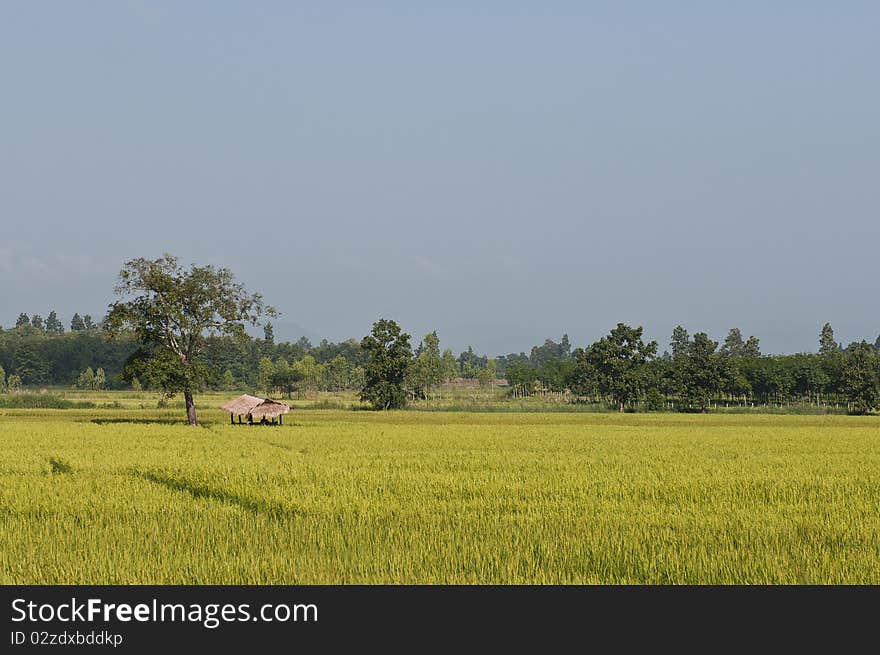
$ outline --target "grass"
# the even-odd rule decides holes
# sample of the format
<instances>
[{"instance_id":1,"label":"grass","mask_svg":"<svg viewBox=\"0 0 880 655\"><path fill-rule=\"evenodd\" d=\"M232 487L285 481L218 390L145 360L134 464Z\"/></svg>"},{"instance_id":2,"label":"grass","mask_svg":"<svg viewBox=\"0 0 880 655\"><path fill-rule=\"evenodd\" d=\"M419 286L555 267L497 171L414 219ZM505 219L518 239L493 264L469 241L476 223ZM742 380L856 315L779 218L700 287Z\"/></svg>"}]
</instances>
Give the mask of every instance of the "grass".
<instances>
[{"instance_id":1,"label":"grass","mask_svg":"<svg viewBox=\"0 0 880 655\"><path fill-rule=\"evenodd\" d=\"M524 413L294 411L280 428L229 426L222 411L202 410L203 429L182 426L180 409L133 406L124 409L0 409L0 584L62 583L230 583L880 583L880 424L877 417L739 415ZM213 398L198 400L202 408L215 403Z\"/></svg>"}]
</instances>

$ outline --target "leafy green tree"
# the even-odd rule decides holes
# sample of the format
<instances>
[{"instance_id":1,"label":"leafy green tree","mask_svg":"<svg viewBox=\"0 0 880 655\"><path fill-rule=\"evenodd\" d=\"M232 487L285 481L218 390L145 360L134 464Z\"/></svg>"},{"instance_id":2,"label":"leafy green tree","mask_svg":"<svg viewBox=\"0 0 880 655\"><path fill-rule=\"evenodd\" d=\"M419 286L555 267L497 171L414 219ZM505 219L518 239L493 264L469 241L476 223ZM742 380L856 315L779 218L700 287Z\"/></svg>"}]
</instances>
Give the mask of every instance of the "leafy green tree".
<instances>
[{"instance_id":1,"label":"leafy green tree","mask_svg":"<svg viewBox=\"0 0 880 655\"><path fill-rule=\"evenodd\" d=\"M794 386L794 377L793 372L786 364L785 357L763 357L744 359L741 368L749 383L755 395L764 403L768 403L772 400L781 401L788 396Z\"/></svg>"},{"instance_id":2,"label":"leafy green tree","mask_svg":"<svg viewBox=\"0 0 880 655\"><path fill-rule=\"evenodd\" d=\"M573 354L575 362L575 366L568 379L567 386L574 395L583 398L599 393L598 373L589 355L589 349L580 348L576 348ZM518 370L518 374L525 379L524 371ZM510 372L508 372L508 379L510 382Z\"/></svg>"},{"instance_id":3,"label":"leafy green tree","mask_svg":"<svg viewBox=\"0 0 880 655\"><path fill-rule=\"evenodd\" d=\"M264 356L259 359L258 366L258 385L261 390L268 395L271 395L273 386L273 378L275 371L273 363L269 357Z\"/></svg>"},{"instance_id":4,"label":"leafy green tree","mask_svg":"<svg viewBox=\"0 0 880 655\"><path fill-rule=\"evenodd\" d=\"M411 363L407 375L406 385L415 396L423 398L427 397L427 391L443 382L443 363L439 347L439 339L435 330L425 336L416 353L415 359Z\"/></svg>"},{"instance_id":5,"label":"leafy green tree","mask_svg":"<svg viewBox=\"0 0 880 655\"><path fill-rule=\"evenodd\" d=\"M846 350L843 360L842 374L843 380L843 390L855 413L865 414L878 405L878 370L877 359L872 347L865 341L858 343L851 344Z\"/></svg>"},{"instance_id":6,"label":"leafy green tree","mask_svg":"<svg viewBox=\"0 0 880 655\"><path fill-rule=\"evenodd\" d=\"M722 391L730 395L739 398L747 398L751 396L753 392L749 379L744 375L741 362L734 360L728 362L723 374Z\"/></svg>"},{"instance_id":7,"label":"leafy green tree","mask_svg":"<svg viewBox=\"0 0 880 655\"><path fill-rule=\"evenodd\" d=\"M539 380L539 370L530 365L527 358L525 361L518 360L508 366L505 374L509 385L511 395L517 397L530 396L542 384Z\"/></svg>"},{"instance_id":8,"label":"leafy green tree","mask_svg":"<svg viewBox=\"0 0 880 655\"><path fill-rule=\"evenodd\" d=\"M792 369L794 373L794 390L800 394L805 395L811 398L818 396L828 385L830 380L822 365L821 359L813 355L800 354L792 356L787 359L792 359Z\"/></svg>"},{"instance_id":9,"label":"leafy green tree","mask_svg":"<svg viewBox=\"0 0 880 655\"><path fill-rule=\"evenodd\" d=\"M4 368L0 364L0 393L6 393L6 374Z\"/></svg>"},{"instance_id":10,"label":"leafy green tree","mask_svg":"<svg viewBox=\"0 0 880 655\"><path fill-rule=\"evenodd\" d=\"M718 343L710 339L706 333L700 332L694 335L693 340L689 342L687 354L682 360L678 369L680 376L680 386L683 391L686 400L690 406L705 412L714 395L720 391L725 377L725 369L724 362L716 350Z\"/></svg>"},{"instance_id":11,"label":"leafy green tree","mask_svg":"<svg viewBox=\"0 0 880 655\"><path fill-rule=\"evenodd\" d=\"M724 343L720 348L719 353L724 356L736 359L740 358L761 357L759 339L754 336L749 336L747 340L743 340L742 334L739 328L732 328L725 339Z\"/></svg>"},{"instance_id":12,"label":"leafy green tree","mask_svg":"<svg viewBox=\"0 0 880 655\"><path fill-rule=\"evenodd\" d=\"M441 359L442 381L445 382L452 382L459 376L458 363L451 349L446 348L443 352Z\"/></svg>"},{"instance_id":13,"label":"leafy green tree","mask_svg":"<svg viewBox=\"0 0 880 655\"><path fill-rule=\"evenodd\" d=\"M759 340L756 336L750 336L746 341L743 348L743 357L750 358L760 357L761 356Z\"/></svg>"},{"instance_id":14,"label":"leafy green tree","mask_svg":"<svg viewBox=\"0 0 880 655\"><path fill-rule=\"evenodd\" d=\"M529 357L529 363L536 368L540 368L551 362L562 361L567 360L571 358L571 348L568 335L564 334L559 344L551 339L547 338L542 346L536 346L532 348Z\"/></svg>"},{"instance_id":15,"label":"leafy green tree","mask_svg":"<svg viewBox=\"0 0 880 655\"><path fill-rule=\"evenodd\" d=\"M821 331L819 339L819 353L823 355L839 352L839 346L834 337L834 333L830 323L826 322Z\"/></svg>"},{"instance_id":16,"label":"leafy green tree","mask_svg":"<svg viewBox=\"0 0 880 655\"><path fill-rule=\"evenodd\" d=\"M742 334L739 328L731 328L720 350L720 353L725 356L734 357L743 357L745 350L745 343L743 339Z\"/></svg>"},{"instance_id":17,"label":"leafy green tree","mask_svg":"<svg viewBox=\"0 0 880 655\"><path fill-rule=\"evenodd\" d=\"M436 386L442 383L443 379L443 367L439 344L439 339L436 330L424 336L420 354L425 364L427 374L426 379L428 387Z\"/></svg>"},{"instance_id":18,"label":"leafy green tree","mask_svg":"<svg viewBox=\"0 0 880 655\"><path fill-rule=\"evenodd\" d=\"M349 377L349 387L355 389L363 389L366 383L366 373L365 368L361 366L358 366L350 370Z\"/></svg>"},{"instance_id":19,"label":"leafy green tree","mask_svg":"<svg viewBox=\"0 0 880 655\"><path fill-rule=\"evenodd\" d=\"M821 330L819 338L819 351L821 366L828 380L826 391L830 393L843 393L844 382L843 363L844 358L839 345L835 339L832 327L827 321Z\"/></svg>"},{"instance_id":20,"label":"leafy green tree","mask_svg":"<svg viewBox=\"0 0 880 655\"><path fill-rule=\"evenodd\" d=\"M84 329L89 331L94 330L97 328L90 314L84 314L83 319Z\"/></svg>"},{"instance_id":21,"label":"leafy green tree","mask_svg":"<svg viewBox=\"0 0 880 655\"><path fill-rule=\"evenodd\" d=\"M289 364L284 358L277 358L274 364L271 379L272 387L280 389L290 398L300 379L297 369Z\"/></svg>"},{"instance_id":22,"label":"leafy green tree","mask_svg":"<svg viewBox=\"0 0 880 655\"><path fill-rule=\"evenodd\" d=\"M53 309L46 318L45 325L46 332L54 334L60 334L64 332L64 328L62 322L59 320L56 312Z\"/></svg>"},{"instance_id":23,"label":"leafy green tree","mask_svg":"<svg viewBox=\"0 0 880 655\"><path fill-rule=\"evenodd\" d=\"M574 360L558 359L553 361L549 361L535 371L542 387L557 392L566 390L576 365Z\"/></svg>"},{"instance_id":24,"label":"leafy green tree","mask_svg":"<svg viewBox=\"0 0 880 655\"><path fill-rule=\"evenodd\" d=\"M14 366L16 374L20 379L22 384L32 386L46 383L48 373L48 365L45 359L35 343L28 342L22 345L15 354L14 361Z\"/></svg>"},{"instance_id":25,"label":"leafy green tree","mask_svg":"<svg viewBox=\"0 0 880 655\"><path fill-rule=\"evenodd\" d=\"M77 378L76 387L83 390L90 390L94 389L95 381L95 374L92 367L87 367L87 369Z\"/></svg>"},{"instance_id":26,"label":"leafy green tree","mask_svg":"<svg viewBox=\"0 0 880 655\"><path fill-rule=\"evenodd\" d=\"M645 400L648 411L655 412L663 411L666 400L662 392L656 386L651 386L647 391Z\"/></svg>"},{"instance_id":27,"label":"leafy green tree","mask_svg":"<svg viewBox=\"0 0 880 655\"><path fill-rule=\"evenodd\" d=\"M71 320L71 331L82 331L86 329L85 324L82 317L76 312Z\"/></svg>"},{"instance_id":28,"label":"leafy green tree","mask_svg":"<svg viewBox=\"0 0 880 655\"><path fill-rule=\"evenodd\" d=\"M476 370L473 365L470 360L463 360L459 359L461 374L462 378L469 379L473 379L476 374Z\"/></svg>"},{"instance_id":29,"label":"leafy green tree","mask_svg":"<svg viewBox=\"0 0 880 655\"><path fill-rule=\"evenodd\" d=\"M17 393L21 390L22 384L21 378L16 374L12 374L7 379L6 388L9 393Z\"/></svg>"},{"instance_id":30,"label":"leafy green tree","mask_svg":"<svg viewBox=\"0 0 880 655\"><path fill-rule=\"evenodd\" d=\"M33 328L38 331L45 331L45 326L42 317L38 314L32 315L30 323Z\"/></svg>"},{"instance_id":31,"label":"leafy green tree","mask_svg":"<svg viewBox=\"0 0 880 655\"><path fill-rule=\"evenodd\" d=\"M476 377L477 371L484 367L486 362L486 358L476 355L471 345L469 345L467 351L460 353L458 360L460 372L462 377L470 379Z\"/></svg>"},{"instance_id":32,"label":"leafy green tree","mask_svg":"<svg viewBox=\"0 0 880 655\"><path fill-rule=\"evenodd\" d=\"M427 379L428 377L427 367L421 353L411 360L406 373L404 387L415 398L426 398L428 383Z\"/></svg>"},{"instance_id":33,"label":"leafy green tree","mask_svg":"<svg viewBox=\"0 0 880 655\"><path fill-rule=\"evenodd\" d=\"M361 347L368 355L368 363L365 369L365 383L360 395L362 400L371 404L374 409L384 409L403 408L407 402L404 388L405 378L412 356L409 334L403 333L397 323L392 320L381 319L373 324L372 333L361 340Z\"/></svg>"},{"instance_id":34,"label":"leafy green tree","mask_svg":"<svg viewBox=\"0 0 880 655\"><path fill-rule=\"evenodd\" d=\"M325 365L325 374L327 379L326 384L328 390L337 391L347 388L349 381L349 364L342 354L336 356Z\"/></svg>"},{"instance_id":35,"label":"leafy green tree","mask_svg":"<svg viewBox=\"0 0 880 655\"><path fill-rule=\"evenodd\" d=\"M109 332L115 336L128 329L144 347L140 354L144 365L166 394L183 393L189 425L198 424L193 394L210 372L203 360L206 332L234 335L245 339L244 323L257 324L262 314L275 315L274 309L265 306L260 294L249 294L228 269L194 265L188 270L182 267L176 257L167 254L155 260L140 258L127 261L120 273L115 292L124 299L112 304L105 322Z\"/></svg>"},{"instance_id":36,"label":"leafy green tree","mask_svg":"<svg viewBox=\"0 0 880 655\"><path fill-rule=\"evenodd\" d=\"M585 360L595 369L598 392L610 397L622 413L626 404L635 400L645 387L645 365L656 355L657 343L653 341L646 344L642 341L643 327L634 328L620 322L610 333L590 346L585 355Z\"/></svg>"},{"instance_id":37,"label":"leafy green tree","mask_svg":"<svg viewBox=\"0 0 880 655\"><path fill-rule=\"evenodd\" d=\"M95 372L91 367L87 367L87 369L81 373L75 384L78 389L95 391L104 389L106 385L106 375L104 369L99 367Z\"/></svg>"},{"instance_id":38,"label":"leafy green tree","mask_svg":"<svg viewBox=\"0 0 880 655\"><path fill-rule=\"evenodd\" d=\"M308 354L301 359L294 363L293 368L300 385L304 391L315 391L319 389L324 372L323 366L319 365L316 360L312 355Z\"/></svg>"},{"instance_id":39,"label":"leafy green tree","mask_svg":"<svg viewBox=\"0 0 880 655\"><path fill-rule=\"evenodd\" d=\"M20 329L32 326L31 325L30 318L24 313L20 313L16 321L15 328Z\"/></svg>"},{"instance_id":40,"label":"leafy green tree","mask_svg":"<svg viewBox=\"0 0 880 655\"><path fill-rule=\"evenodd\" d=\"M273 326L271 322L267 322L264 326L264 341L268 344L274 344L275 340L274 334L274 330Z\"/></svg>"},{"instance_id":41,"label":"leafy green tree","mask_svg":"<svg viewBox=\"0 0 880 655\"><path fill-rule=\"evenodd\" d=\"M486 366L479 370L477 376L480 386L489 386L496 380L497 374L497 365L495 360L491 358L487 360Z\"/></svg>"},{"instance_id":42,"label":"leafy green tree","mask_svg":"<svg viewBox=\"0 0 880 655\"><path fill-rule=\"evenodd\" d=\"M234 375L230 369L226 369L223 374L221 381L222 388L227 391L232 391L236 389L238 385Z\"/></svg>"},{"instance_id":43,"label":"leafy green tree","mask_svg":"<svg viewBox=\"0 0 880 655\"><path fill-rule=\"evenodd\" d=\"M572 356L572 351L568 333L563 333L559 348L559 352L562 359L566 360L570 360Z\"/></svg>"},{"instance_id":44,"label":"leafy green tree","mask_svg":"<svg viewBox=\"0 0 880 655\"><path fill-rule=\"evenodd\" d=\"M674 360L667 351L664 356L654 358L645 365L645 385L648 390L655 389L663 396L662 408L665 408L667 397L678 391L675 376L675 371L682 356ZM655 393L650 400L646 397L650 411L658 411L655 401L657 397Z\"/></svg>"},{"instance_id":45,"label":"leafy green tree","mask_svg":"<svg viewBox=\"0 0 880 655\"><path fill-rule=\"evenodd\" d=\"M687 353L689 346L689 335L686 329L679 325L674 328L670 340L670 348L673 357L682 356Z\"/></svg>"}]
</instances>

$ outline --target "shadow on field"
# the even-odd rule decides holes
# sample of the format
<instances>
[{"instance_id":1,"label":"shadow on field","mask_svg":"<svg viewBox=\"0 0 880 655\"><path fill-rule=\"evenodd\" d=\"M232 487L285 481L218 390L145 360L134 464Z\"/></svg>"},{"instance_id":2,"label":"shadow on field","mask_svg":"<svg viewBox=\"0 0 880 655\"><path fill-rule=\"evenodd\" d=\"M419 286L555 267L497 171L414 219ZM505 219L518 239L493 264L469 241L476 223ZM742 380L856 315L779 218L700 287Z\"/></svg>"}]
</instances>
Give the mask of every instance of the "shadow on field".
<instances>
[{"instance_id":1,"label":"shadow on field","mask_svg":"<svg viewBox=\"0 0 880 655\"><path fill-rule=\"evenodd\" d=\"M61 458L50 457L49 460L50 469L52 474L68 474L73 473L73 469L71 465Z\"/></svg>"},{"instance_id":2,"label":"shadow on field","mask_svg":"<svg viewBox=\"0 0 880 655\"><path fill-rule=\"evenodd\" d=\"M131 474L138 478L166 488L173 491L184 492L197 499L209 499L235 505L254 514L260 514L275 518L296 512L286 508L279 503L246 497L220 488L213 488L207 485L176 477L163 472L153 471L135 471Z\"/></svg>"},{"instance_id":3,"label":"shadow on field","mask_svg":"<svg viewBox=\"0 0 880 655\"><path fill-rule=\"evenodd\" d=\"M292 451L293 447L289 445L276 442L269 441L265 441L259 440L263 443L267 445L285 450Z\"/></svg>"},{"instance_id":4,"label":"shadow on field","mask_svg":"<svg viewBox=\"0 0 880 655\"><path fill-rule=\"evenodd\" d=\"M177 419L169 419L163 418L155 419L133 418L98 418L90 420L91 423L99 425L128 424L142 424L165 425L176 425L187 426L186 421ZM205 428L209 427L213 424L209 422L201 422L195 427L201 427Z\"/></svg>"}]
</instances>

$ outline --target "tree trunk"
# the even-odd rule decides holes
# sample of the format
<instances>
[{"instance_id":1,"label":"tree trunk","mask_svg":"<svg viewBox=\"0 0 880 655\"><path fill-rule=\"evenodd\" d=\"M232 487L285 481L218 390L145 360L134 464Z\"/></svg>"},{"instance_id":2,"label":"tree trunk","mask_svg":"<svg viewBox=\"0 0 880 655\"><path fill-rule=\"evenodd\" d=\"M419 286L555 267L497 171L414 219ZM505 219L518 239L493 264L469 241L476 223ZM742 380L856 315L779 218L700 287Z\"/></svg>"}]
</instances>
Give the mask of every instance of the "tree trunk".
<instances>
[{"instance_id":1,"label":"tree trunk","mask_svg":"<svg viewBox=\"0 0 880 655\"><path fill-rule=\"evenodd\" d=\"M620 413L624 412L624 402L620 401L619 404L619 411Z\"/></svg>"},{"instance_id":2,"label":"tree trunk","mask_svg":"<svg viewBox=\"0 0 880 655\"><path fill-rule=\"evenodd\" d=\"M195 407L192 392L189 390L185 390L184 394L188 423L193 426L198 425Z\"/></svg>"}]
</instances>

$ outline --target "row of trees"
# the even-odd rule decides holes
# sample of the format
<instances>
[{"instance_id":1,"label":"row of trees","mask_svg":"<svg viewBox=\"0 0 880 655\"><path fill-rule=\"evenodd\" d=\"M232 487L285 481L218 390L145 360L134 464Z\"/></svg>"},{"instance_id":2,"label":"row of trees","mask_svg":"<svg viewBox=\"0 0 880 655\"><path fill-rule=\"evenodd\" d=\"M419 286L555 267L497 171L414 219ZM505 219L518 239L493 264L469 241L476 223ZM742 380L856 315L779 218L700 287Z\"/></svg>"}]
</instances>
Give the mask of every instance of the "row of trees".
<instances>
[{"instance_id":1,"label":"row of trees","mask_svg":"<svg viewBox=\"0 0 880 655\"><path fill-rule=\"evenodd\" d=\"M606 400L621 411L628 407L642 406L652 409L670 408L705 412L712 404L763 404L801 402L812 404L843 403L853 412L865 413L877 407L880 396L880 343L856 342L844 349L836 342L830 325L826 324L820 333L819 352L780 356L761 356L758 338L743 339L740 330L733 328L721 345L701 331L691 337L682 326L675 327L670 342L670 350L657 357L657 342L644 342L642 328L618 324L609 334L588 347L575 349L570 360L551 361L539 367L517 364L508 369L507 376L514 393L526 395L538 389L566 390L576 399Z\"/></svg>"},{"instance_id":2,"label":"row of trees","mask_svg":"<svg viewBox=\"0 0 880 655\"><path fill-rule=\"evenodd\" d=\"M22 333L34 333L63 334L65 331L63 322L59 319L55 310L51 310L44 321L41 315L36 313L29 316L25 313L21 313L16 321L14 329ZM89 314L82 315L75 313L70 322L70 330L74 332L100 329Z\"/></svg>"},{"instance_id":3,"label":"row of trees","mask_svg":"<svg viewBox=\"0 0 880 655\"><path fill-rule=\"evenodd\" d=\"M119 388L127 384L120 376L126 360L138 348L132 339L108 340L105 333L97 330L70 332L59 334L24 332L7 330L0 333L0 365L10 374L17 375L25 386L30 387L50 385L68 387L75 384L81 373L90 367L94 370L101 367L106 373L106 385L111 388Z\"/></svg>"},{"instance_id":4,"label":"row of trees","mask_svg":"<svg viewBox=\"0 0 880 655\"><path fill-rule=\"evenodd\" d=\"M360 366L352 367L343 355L338 355L326 363L319 363L313 355L307 354L300 359L290 363L284 358L277 358L274 362L267 356L261 357L258 364L258 388L268 393L279 391L290 397L294 391L306 393L317 391L338 391L362 387L364 379L364 369ZM239 388L231 372L228 368L223 377L223 387L229 389Z\"/></svg>"},{"instance_id":5,"label":"row of trees","mask_svg":"<svg viewBox=\"0 0 880 655\"><path fill-rule=\"evenodd\" d=\"M534 347L529 355L513 354L494 360L476 355L471 347L456 359L449 349L441 353L437 333L427 335L414 354L409 337L394 321L379 319L365 339L315 347L303 340L293 344L275 344L271 323L265 324L263 340L249 338L244 325L257 325L262 317L278 315L259 295L246 292L228 269L194 265L185 270L171 254L154 260L139 258L125 263L115 290L121 299L112 304L99 333L92 323L65 336L53 311L49 331L44 321L22 315L16 328L0 333L0 366L13 366L4 384L40 384L54 382L96 385L95 373L89 382L88 370L100 356L112 360L100 368L114 372L110 384L117 380L149 385L168 394L183 393L190 423L197 423L193 394L200 389L244 384L279 390L360 387L362 399L377 408L403 407L409 397L423 397L431 390L461 374L487 383L505 373L515 389L525 393L539 385L568 391L574 399L605 400L621 411L641 404L656 409L671 407L704 411L719 398L780 402L794 394L821 402L823 395L845 400L855 412L873 410L880 396L880 343L857 342L844 349L835 342L832 327L826 324L821 332L819 353L762 358L758 340L732 329L721 346L701 331L692 337L680 326L673 333L669 351L658 357L656 342L644 342L642 328L620 324L589 347L572 349L567 337Z\"/></svg>"},{"instance_id":6,"label":"row of trees","mask_svg":"<svg viewBox=\"0 0 880 655\"><path fill-rule=\"evenodd\" d=\"M275 342L272 330L267 330L264 339L226 335L205 335L200 345L200 359L204 365L201 388L229 390L244 389L305 391L351 389L360 389L367 356L359 341L351 339L335 343L324 340L314 346L306 337L294 342ZM105 329L59 332L40 332L30 328L0 330L0 365L20 376L26 386L75 386L79 376L88 367L105 370L107 388L117 389L129 386L135 378L141 386L152 387L153 383L131 361L127 368L125 363L141 346L131 333L120 332L112 340ZM422 397L439 384L462 377L484 380L503 373L490 358L474 356L472 347L457 357L449 348L440 353L437 333L430 333L415 352L416 363L410 373L409 397ZM279 370L270 374L266 360Z\"/></svg>"},{"instance_id":7,"label":"row of trees","mask_svg":"<svg viewBox=\"0 0 880 655\"><path fill-rule=\"evenodd\" d=\"M426 399L433 390L458 378L462 372L461 359L457 360L449 348L441 353L439 338L435 330L426 335L414 353L411 348L410 335L402 331L399 325L392 320L381 319L373 325L372 332L361 341L361 349L368 355L360 397L377 409L403 408L408 399ZM482 385L488 385L497 380L497 365L494 359L486 358L481 367L473 373ZM470 370L471 362L466 357L464 365L465 370ZM471 348L465 354L473 353Z\"/></svg>"},{"instance_id":8,"label":"row of trees","mask_svg":"<svg viewBox=\"0 0 880 655\"><path fill-rule=\"evenodd\" d=\"M846 348L836 342L832 327L826 324L820 333L818 353L762 357L757 337L745 337L734 327L720 344L701 332L691 336L681 325L672 332L668 349L660 356L648 343L630 353L639 362L638 373L619 373L620 363L604 353L610 348L626 349L635 335L616 331L586 349L572 349L565 334L559 342L548 339L529 353L512 354L494 359L475 355L471 348L457 356L449 349L441 350L437 332L427 334L408 360L398 395L405 399L426 398L433 390L459 377L477 378L486 385L497 377L507 377L513 395L526 395L545 390L570 393L576 398L601 398L606 388L608 400L620 406L621 400L602 379L639 390L626 398L624 405L704 411L713 403L759 404L805 402L813 404L845 403L855 411L867 411L876 404L871 378L856 374L863 369L869 371L880 348L880 342L852 344ZM226 389L259 389L269 394L364 388L372 344L350 340L335 344L325 341L314 347L306 338L293 343L275 343L270 330L264 339L206 336L202 348L204 367L200 388ZM129 384L162 387L128 360L138 348L136 341L123 335L109 341L104 332L92 328L61 333L37 332L31 328L0 331L0 364L16 386L57 385L96 388L88 381L87 368L107 372L97 388L117 388Z\"/></svg>"},{"instance_id":9,"label":"row of trees","mask_svg":"<svg viewBox=\"0 0 880 655\"><path fill-rule=\"evenodd\" d=\"M80 375L75 383L75 387L79 389L95 391L104 389L106 385L106 377L104 369L99 367L95 372L91 367L87 367Z\"/></svg>"}]
</instances>

